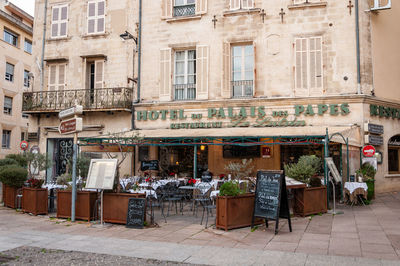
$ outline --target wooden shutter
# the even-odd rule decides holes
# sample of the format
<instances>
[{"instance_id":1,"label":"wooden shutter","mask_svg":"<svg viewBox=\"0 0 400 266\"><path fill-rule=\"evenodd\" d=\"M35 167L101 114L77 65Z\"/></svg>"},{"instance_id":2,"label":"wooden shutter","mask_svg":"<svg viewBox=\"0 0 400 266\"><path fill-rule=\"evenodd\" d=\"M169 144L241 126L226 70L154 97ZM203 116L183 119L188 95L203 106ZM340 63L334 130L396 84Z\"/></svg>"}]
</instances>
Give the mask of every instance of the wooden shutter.
<instances>
[{"instance_id":1,"label":"wooden shutter","mask_svg":"<svg viewBox=\"0 0 400 266\"><path fill-rule=\"evenodd\" d=\"M62 64L63 65L58 65L58 80L57 85L58 83L58 88L56 88L60 91L64 90L65 88L66 83L65 80L66 69L66 65Z\"/></svg>"},{"instance_id":2,"label":"wooden shutter","mask_svg":"<svg viewBox=\"0 0 400 266\"><path fill-rule=\"evenodd\" d=\"M314 37L309 39L309 71L310 77L309 75L310 84L309 86L310 90L310 94L315 95L319 95L323 93L323 67L322 44L322 37Z\"/></svg>"},{"instance_id":3,"label":"wooden shutter","mask_svg":"<svg viewBox=\"0 0 400 266\"><path fill-rule=\"evenodd\" d=\"M230 10L236 10L240 9L240 1L242 0L230 0Z\"/></svg>"},{"instance_id":4,"label":"wooden shutter","mask_svg":"<svg viewBox=\"0 0 400 266\"><path fill-rule=\"evenodd\" d=\"M60 16L61 17L60 22L60 31L59 29L60 36L67 36L67 32L68 18L68 6L64 6L60 8L61 13Z\"/></svg>"},{"instance_id":5,"label":"wooden shutter","mask_svg":"<svg viewBox=\"0 0 400 266\"><path fill-rule=\"evenodd\" d=\"M50 65L49 68L49 77L48 90L50 91L54 91L56 90L56 86L57 70L57 65Z\"/></svg>"},{"instance_id":6,"label":"wooden shutter","mask_svg":"<svg viewBox=\"0 0 400 266\"><path fill-rule=\"evenodd\" d=\"M97 32L100 33L104 32L105 30L105 2L103 1L99 1L101 2L97 2Z\"/></svg>"},{"instance_id":7,"label":"wooden shutter","mask_svg":"<svg viewBox=\"0 0 400 266\"><path fill-rule=\"evenodd\" d=\"M95 32L96 16L96 2L89 2L88 5L88 17L87 21L88 25L87 32L90 34Z\"/></svg>"},{"instance_id":8,"label":"wooden shutter","mask_svg":"<svg viewBox=\"0 0 400 266\"><path fill-rule=\"evenodd\" d=\"M253 97L256 93L256 80L257 82L256 73L256 44L257 43L253 42Z\"/></svg>"},{"instance_id":9,"label":"wooden shutter","mask_svg":"<svg viewBox=\"0 0 400 266\"><path fill-rule=\"evenodd\" d=\"M160 101L170 101L171 99L172 78L171 75L171 48L167 48L165 49L161 49L160 52L160 86L159 95Z\"/></svg>"},{"instance_id":10,"label":"wooden shutter","mask_svg":"<svg viewBox=\"0 0 400 266\"><path fill-rule=\"evenodd\" d=\"M295 96L308 96L308 42L308 38L296 38L295 41Z\"/></svg>"},{"instance_id":11,"label":"wooden shutter","mask_svg":"<svg viewBox=\"0 0 400 266\"><path fill-rule=\"evenodd\" d=\"M242 2L242 8L245 9L250 9L254 8L254 0L241 0Z\"/></svg>"},{"instance_id":12,"label":"wooden shutter","mask_svg":"<svg viewBox=\"0 0 400 266\"><path fill-rule=\"evenodd\" d=\"M209 67L209 46L204 45L200 45L196 47L196 85L197 99L208 99Z\"/></svg>"},{"instance_id":13,"label":"wooden shutter","mask_svg":"<svg viewBox=\"0 0 400 266\"><path fill-rule=\"evenodd\" d=\"M164 19L172 18L173 0L162 0L162 11L161 18Z\"/></svg>"},{"instance_id":14,"label":"wooden shutter","mask_svg":"<svg viewBox=\"0 0 400 266\"><path fill-rule=\"evenodd\" d=\"M222 62L223 71L222 72L222 79L221 86L222 84L221 96L224 98L230 98L231 96L231 87L230 83L231 71L231 51L230 53L231 48L229 43L223 43Z\"/></svg>"},{"instance_id":15,"label":"wooden shutter","mask_svg":"<svg viewBox=\"0 0 400 266\"><path fill-rule=\"evenodd\" d=\"M103 88L104 82L104 61L102 60L100 61L95 61L95 88Z\"/></svg>"},{"instance_id":16,"label":"wooden shutter","mask_svg":"<svg viewBox=\"0 0 400 266\"><path fill-rule=\"evenodd\" d=\"M53 7L52 10L52 17L51 32L51 36L53 37L57 37L59 32L58 29L59 28L60 8L58 7Z\"/></svg>"},{"instance_id":17,"label":"wooden shutter","mask_svg":"<svg viewBox=\"0 0 400 266\"><path fill-rule=\"evenodd\" d=\"M203 14L207 13L207 0L196 0L196 4L195 2L196 8L196 14Z\"/></svg>"}]
</instances>

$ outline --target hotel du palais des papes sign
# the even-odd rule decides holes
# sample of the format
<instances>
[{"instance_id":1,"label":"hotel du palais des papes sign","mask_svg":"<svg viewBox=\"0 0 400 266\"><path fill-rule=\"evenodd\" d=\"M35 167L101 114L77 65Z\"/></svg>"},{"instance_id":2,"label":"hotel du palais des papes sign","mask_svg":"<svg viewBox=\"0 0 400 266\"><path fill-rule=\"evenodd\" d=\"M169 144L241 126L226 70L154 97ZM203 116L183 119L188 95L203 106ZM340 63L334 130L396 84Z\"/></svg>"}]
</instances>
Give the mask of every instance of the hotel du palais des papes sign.
<instances>
[{"instance_id":1,"label":"hotel du palais des papes sign","mask_svg":"<svg viewBox=\"0 0 400 266\"><path fill-rule=\"evenodd\" d=\"M146 127L152 127L157 124L157 128L184 129L213 128L255 127L302 127L307 126L306 118L330 116L335 117L348 115L351 111L348 103L330 104L303 105L285 106L277 108L262 106L232 107L212 107L205 109L163 109L155 110L153 109L136 111L136 120Z\"/></svg>"}]
</instances>

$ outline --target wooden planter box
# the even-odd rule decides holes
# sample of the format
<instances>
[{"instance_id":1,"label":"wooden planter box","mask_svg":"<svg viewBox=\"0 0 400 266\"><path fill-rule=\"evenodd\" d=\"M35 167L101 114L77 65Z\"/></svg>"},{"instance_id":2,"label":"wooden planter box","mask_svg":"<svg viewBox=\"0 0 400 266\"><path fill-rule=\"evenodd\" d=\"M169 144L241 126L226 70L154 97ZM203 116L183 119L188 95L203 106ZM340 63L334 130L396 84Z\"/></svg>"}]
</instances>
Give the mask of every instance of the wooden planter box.
<instances>
[{"instance_id":1,"label":"wooden planter box","mask_svg":"<svg viewBox=\"0 0 400 266\"><path fill-rule=\"evenodd\" d=\"M78 219L85 220L89 221L94 218L94 214L95 204L97 197L97 192L89 191L78 191L77 193L75 214L75 218ZM72 191L57 191L57 218L71 218L71 203Z\"/></svg>"},{"instance_id":2,"label":"wooden planter box","mask_svg":"<svg viewBox=\"0 0 400 266\"><path fill-rule=\"evenodd\" d=\"M298 189L294 190L294 214L304 216L321 213L327 213L327 189L325 185L320 187L308 188Z\"/></svg>"},{"instance_id":3,"label":"wooden planter box","mask_svg":"<svg viewBox=\"0 0 400 266\"><path fill-rule=\"evenodd\" d=\"M31 213L35 215L42 214L47 214L48 212L48 190L46 189L38 188L34 188L24 187L22 190L22 201L23 211L26 212Z\"/></svg>"},{"instance_id":4,"label":"wooden planter box","mask_svg":"<svg viewBox=\"0 0 400 266\"><path fill-rule=\"evenodd\" d=\"M129 198L146 198L146 194L141 194L119 193L104 193L103 198L103 218L104 222L123 224L126 224ZM146 221L146 214L145 219Z\"/></svg>"},{"instance_id":5,"label":"wooden planter box","mask_svg":"<svg viewBox=\"0 0 400 266\"><path fill-rule=\"evenodd\" d=\"M19 188L14 187L3 184L3 198L4 206L12 208L17 208L16 202L16 198L18 193L18 190ZM21 204L22 206L22 203Z\"/></svg>"},{"instance_id":6,"label":"wooden planter box","mask_svg":"<svg viewBox=\"0 0 400 266\"><path fill-rule=\"evenodd\" d=\"M218 196L216 202L216 228L227 230L231 229L244 227L251 226L252 219L254 207L254 203L255 197L254 193L236 196ZM255 218L255 224L259 224L263 223L263 219Z\"/></svg>"}]
</instances>

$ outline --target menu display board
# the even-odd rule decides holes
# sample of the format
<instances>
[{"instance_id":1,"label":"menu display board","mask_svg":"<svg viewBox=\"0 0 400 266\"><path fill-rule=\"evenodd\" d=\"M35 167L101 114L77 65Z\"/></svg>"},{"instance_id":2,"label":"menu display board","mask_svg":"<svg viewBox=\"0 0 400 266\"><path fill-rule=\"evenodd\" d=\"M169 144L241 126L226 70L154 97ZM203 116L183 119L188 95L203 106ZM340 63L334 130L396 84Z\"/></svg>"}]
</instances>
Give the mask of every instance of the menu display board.
<instances>
[{"instance_id":1,"label":"menu display board","mask_svg":"<svg viewBox=\"0 0 400 266\"><path fill-rule=\"evenodd\" d=\"M100 189L107 190L113 189L116 170L117 165L118 161L117 159L92 159L90 164L88 176L85 188L94 189Z\"/></svg>"},{"instance_id":2,"label":"menu display board","mask_svg":"<svg viewBox=\"0 0 400 266\"><path fill-rule=\"evenodd\" d=\"M129 200L127 214L127 218L126 227L140 229L142 229L144 225L145 209L145 200L147 199L139 198L130 198Z\"/></svg>"},{"instance_id":3,"label":"menu display board","mask_svg":"<svg viewBox=\"0 0 400 266\"><path fill-rule=\"evenodd\" d=\"M279 218L287 218L289 222L289 228L292 232L291 226L290 215L287 196L285 179L282 171L258 171L257 176L253 219L252 226L253 226L255 217L265 218L267 228L268 226L268 220L272 220L276 221L275 234L277 234L279 221Z\"/></svg>"},{"instance_id":4,"label":"menu display board","mask_svg":"<svg viewBox=\"0 0 400 266\"><path fill-rule=\"evenodd\" d=\"M159 161L157 160L151 160L149 161L141 161L141 171L152 170L159 170Z\"/></svg>"}]
</instances>

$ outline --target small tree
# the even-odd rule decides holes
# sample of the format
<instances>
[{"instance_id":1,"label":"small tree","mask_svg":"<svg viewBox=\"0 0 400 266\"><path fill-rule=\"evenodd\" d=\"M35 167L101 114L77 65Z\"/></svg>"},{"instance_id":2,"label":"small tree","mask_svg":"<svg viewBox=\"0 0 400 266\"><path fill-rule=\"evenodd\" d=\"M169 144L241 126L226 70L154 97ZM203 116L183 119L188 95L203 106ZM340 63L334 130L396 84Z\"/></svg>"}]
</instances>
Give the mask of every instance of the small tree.
<instances>
[{"instance_id":1,"label":"small tree","mask_svg":"<svg viewBox=\"0 0 400 266\"><path fill-rule=\"evenodd\" d=\"M5 158L10 159L11 159L15 160L18 164L20 166L26 168L27 166L27 160L25 155L23 154L9 154L8 156L7 154Z\"/></svg>"},{"instance_id":2,"label":"small tree","mask_svg":"<svg viewBox=\"0 0 400 266\"><path fill-rule=\"evenodd\" d=\"M251 166L252 160L253 159L243 159L242 161L237 163L233 162L228 163L224 168L229 172L232 174L233 179L239 180L249 176L252 173L254 166Z\"/></svg>"},{"instance_id":3,"label":"small tree","mask_svg":"<svg viewBox=\"0 0 400 266\"><path fill-rule=\"evenodd\" d=\"M45 170L52 165L52 160L45 154L28 152L24 154L27 162L28 169L28 173L30 178L34 176L36 174L32 171L40 171L38 172Z\"/></svg>"},{"instance_id":4,"label":"small tree","mask_svg":"<svg viewBox=\"0 0 400 266\"><path fill-rule=\"evenodd\" d=\"M0 181L7 186L16 187L18 188L23 186L24 183L27 179L27 170L24 168L17 165L7 165L0 168Z\"/></svg>"}]
</instances>

